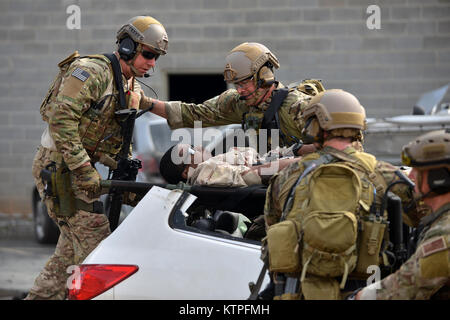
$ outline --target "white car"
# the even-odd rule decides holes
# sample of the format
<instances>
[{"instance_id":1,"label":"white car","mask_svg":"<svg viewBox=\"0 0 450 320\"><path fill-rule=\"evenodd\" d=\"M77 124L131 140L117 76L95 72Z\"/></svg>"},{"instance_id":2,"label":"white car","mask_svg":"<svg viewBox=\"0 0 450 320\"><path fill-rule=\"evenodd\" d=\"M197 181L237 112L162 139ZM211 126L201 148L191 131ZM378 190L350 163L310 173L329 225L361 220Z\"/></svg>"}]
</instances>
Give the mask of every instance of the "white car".
<instances>
[{"instance_id":1,"label":"white car","mask_svg":"<svg viewBox=\"0 0 450 320\"><path fill-rule=\"evenodd\" d=\"M228 299L246 299L250 296L249 283L256 282L263 265L260 259L260 242L231 235L237 225L236 214L225 212L221 223L226 225L219 226L218 219L214 229L201 227L199 220L212 222L212 218L205 219L202 213L198 216L203 204L220 203L214 195L197 197L185 191L177 190L170 190L154 186L111 235L101 242L97 248L88 256L71 277L69 299L198 299L205 300ZM259 198L247 201L250 215L261 213L265 189L260 189ZM261 289L268 283L269 279L266 275Z\"/></svg>"}]
</instances>

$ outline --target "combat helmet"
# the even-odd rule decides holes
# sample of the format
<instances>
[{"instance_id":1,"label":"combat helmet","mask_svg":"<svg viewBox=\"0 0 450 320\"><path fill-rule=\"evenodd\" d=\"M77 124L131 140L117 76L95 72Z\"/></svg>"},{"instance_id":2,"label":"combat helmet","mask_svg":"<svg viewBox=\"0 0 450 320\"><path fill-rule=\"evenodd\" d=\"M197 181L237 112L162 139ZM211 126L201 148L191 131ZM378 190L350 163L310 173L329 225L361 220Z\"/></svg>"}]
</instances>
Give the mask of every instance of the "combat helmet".
<instances>
[{"instance_id":1,"label":"combat helmet","mask_svg":"<svg viewBox=\"0 0 450 320\"><path fill-rule=\"evenodd\" d=\"M350 137L360 141L362 140L362 131L366 129L366 116L365 109L354 95L340 89L331 89L319 93L311 99L307 106L302 112L302 116L305 122L305 127L303 130L303 134L307 140L320 141L320 130L328 131L330 137L334 137L338 136L345 137Z\"/></svg>"},{"instance_id":2,"label":"combat helmet","mask_svg":"<svg viewBox=\"0 0 450 320\"><path fill-rule=\"evenodd\" d=\"M418 137L403 147L402 154L402 160L403 164L421 169L427 169L445 166L450 167L450 131L445 129L429 132Z\"/></svg>"},{"instance_id":3,"label":"combat helmet","mask_svg":"<svg viewBox=\"0 0 450 320\"><path fill-rule=\"evenodd\" d=\"M278 69L280 65L277 59L267 47L259 43L253 42L245 42L232 49L225 58L226 63L224 71L224 78L226 82L236 83L246 79L254 78L255 84L259 87L266 87L271 85L275 80L273 72L273 68Z\"/></svg>"},{"instance_id":4,"label":"combat helmet","mask_svg":"<svg viewBox=\"0 0 450 320\"><path fill-rule=\"evenodd\" d=\"M118 51L122 58L127 61L133 59L138 51L141 50L141 45L145 45L151 48L156 53L159 55L164 55L167 53L168 43L168 37L164 26L157 20L149 16L137 16L132 18L124 25L119 29L116 36L119 47Z\"/></svg>"},{"instance_id":5,"label":"combat helmet","mask_svg":"<svg viewBox=\"0 0 450 320\"><path fill-rule=\"evenodd\" d=\"M418 170L416 177L419 187L421 186L423 177L422 175L424 170L428 170L428 175L427 182L431 192L438 194L443 194L450 191L450 133L448 129L429 132L418 137L403 147L402 152L402 164L413 167ZM422 195L424 198L426 195Z\"/></svg>"}]
</instances>

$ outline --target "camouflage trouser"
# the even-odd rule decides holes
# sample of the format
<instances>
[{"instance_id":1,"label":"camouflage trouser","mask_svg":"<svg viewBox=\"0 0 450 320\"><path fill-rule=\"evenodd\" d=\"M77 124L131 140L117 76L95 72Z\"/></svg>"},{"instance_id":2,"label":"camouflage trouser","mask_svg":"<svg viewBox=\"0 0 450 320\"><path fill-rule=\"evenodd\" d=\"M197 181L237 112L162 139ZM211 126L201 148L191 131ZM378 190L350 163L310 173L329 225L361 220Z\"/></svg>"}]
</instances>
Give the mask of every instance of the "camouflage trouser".
<instances>
[{"instance_id":1,"label":"camouflage trouser","mask_svg":"<svg viewBox=\"0 0 450 320\"><path fill-rule=\"evenodd\" d=\"M55 216L53 201L49 198L44 196L44 186L39 176L41 170L53 160L55 160L54 152L44 148L40 147L34 159L33 166L33 174L37 188L47 207L49 216L53 219L60 229L60 236L54 253L47 262L44 268L36 279L28 295L25 299L65 299L67 294L67 280L70 275L66 270L69 266L81 263L92 250L106 237L110 234L109 223L107 217L103 214L97 214L79 210L71 217ZM82 200L90 202L97 199L87 199L81 196Z\"/></svg>"}]
</instances>

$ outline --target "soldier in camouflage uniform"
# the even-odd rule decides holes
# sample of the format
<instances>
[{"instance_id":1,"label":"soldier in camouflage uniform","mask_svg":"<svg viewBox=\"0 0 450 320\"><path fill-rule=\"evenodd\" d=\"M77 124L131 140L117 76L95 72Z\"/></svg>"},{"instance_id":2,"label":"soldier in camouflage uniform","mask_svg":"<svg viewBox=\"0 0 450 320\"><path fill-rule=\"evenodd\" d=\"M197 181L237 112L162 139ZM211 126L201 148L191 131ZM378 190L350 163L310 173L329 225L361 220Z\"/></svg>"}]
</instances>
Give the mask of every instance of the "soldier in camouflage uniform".
<instances>
[{"instance_id":1,"label":"soldier in camouflage uniform","mask_svg":"<svg viewBox=\"0 0 450 320\"><path fill-rule=\"evenodd\" d=\"M194 127L194 121L202 121L203 127L233 124L243 124L243 129L254 129L257 133L260 128L264 113L268 108L274 94L285 86L281 82L275 81L273 68L279 68L279 62L269 49L262 44L245 42L236 47L227 55L224 75L226 82L234 84L235 89L230 89L215 97L208 100L201 104L186 103L178 101L165 102L145 97L147 101L153 101L155 105L152 112L167 119L169 126L173 129L184 127ZM303 122L300 116L300 112L310 99L310 95L297 88L290 88L287 96L282 103L278 112L280 136L279 141L279 146L288 146L292 145L300 140ZM299 144L296 151L298 155L314 150L313 145L303 146ZM315 92L324 89L319 82L311 83L307 87ZM264 154L275 147L268 141L268 150L258 150Z\"/></svg>"},{"instance_id":2,"label":"soldier in camouflage uniform","mask_svg":"<svg viewBox=\"0 0 450 320\"><path fill-rule=\"evenodd\" d=\"M53 219L60 229L60 236L54 252L37 278L26 299L65 299L67 292L66 282L69 276L67 270L69 266L79 264L110 232L108 219L99 208L100 182L101 178L93 165L99 161L108 166L114 166L114 158L121 148L122 143L121 128L115 117L114 112L120 109L118 90L114 82L114 76L110 60L103 55L81 57L76 53L59 63L60 71L41 107L41 113L44 121L48 124L41 138L41 144L34 159L32 171L39 194L47 206L49 216ZM166 32L161 23L149 16L139 16L131 19L117 33L118 52L113 52L120 65L124 93L126 93L128 108L142 108L140 89L134 77L142 77L150 68L154 67L157 56L166 54L168 41ZM44 185L40 176L41 170L51 165L57 170L63 167L70 172L70 183L75 201L75 213L69 213L44 192Z\"/></svg>"},{"instance_id":3,"label":"soldier in camouflage uniform","mask_svg":"<svg viewBox=\"0 0 450 320\"><path fill-rule=\"evenodd\" d=\"M372 200L379 208L384 191L391 182L399 179L395 174L397 168L383 161L378 161L371 155L357 150L354 146L356 142L362 142L362 132L365 128L365 110L354 96L342 90L333 89L324 91L313 97L310 103L303 111L302 116L306 124L303 136L315 141L318 145L319 151L306 155L277 174L271 180L267 193L264 211L267 231L282 220L282 216L289 220L298 221L303 229L304 210L308 205L308 198L298 198L307 187L309 180L298 178L304 175L307 177L313 175L316 170L321 168L321 164L334 163L347 166L356 172L360 171L366 184L370 182L377 191ZM341 299L344 292L351 290L344 286L345 280L339 288L339 281L348 276L334 277L319 276L308 271L302 272L305 267L302 263L307 263L302 257L302 249L298 248L301 269L292 274L285 274L286 278L291 277L301 285L287 295L285 290L276 294L278 299ZM400 184L392 188L406 203L409 199L408 188ZM327 195L318 196L322 201L337 204L339 200ZM325 162L315 162L320 159L329 159ZM351 271L347 278L353 281ZM302 248L302 236L298 241ZM272 270L270 262L268 270ZM271 257L270 249L267 256ZM336 260L341 258L336 254ZM310 165L314 162L316 167Z\"/></svg>"},{"instance_id":4,"label":"soldier in camouflage uniform","mask_svg":"<svg viewBox=\"0 0 450 320\"><path fill-rule=\"evenodd\" d=\"M419 232L417 250L398 270L381 281L373 284L363 289L356 294L356 299L377 299L381 300L396 299L408 300L413 299L450 299L450 170L450 133L445 130L438 130L422 135L403 147L402 158L404 164L413 167L409 177L416 183L414 194L418 210L413 213L407 213Z\"/></svg>"}]
</instances>

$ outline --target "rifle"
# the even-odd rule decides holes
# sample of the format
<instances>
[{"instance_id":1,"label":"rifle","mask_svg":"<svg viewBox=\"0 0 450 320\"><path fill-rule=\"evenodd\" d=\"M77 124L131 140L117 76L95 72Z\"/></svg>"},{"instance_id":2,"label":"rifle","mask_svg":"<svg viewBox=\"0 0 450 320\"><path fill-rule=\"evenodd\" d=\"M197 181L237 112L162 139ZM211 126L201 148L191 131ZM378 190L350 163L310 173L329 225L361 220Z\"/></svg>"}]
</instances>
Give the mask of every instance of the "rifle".
<instances>
[{"instance_id":1,"label":"rifle","mask_svg":"<svg viewBox=\"0 0 450 320\"><path fill-rule=\"evenodd\" d=\"M122 147L116 157L117 167L111 171L110 171L109 178L113 180L126 181L135 181L137 176L138 171L142 166L140 159L129 159L129 155L135 120L145 113L153 108L153 103L151 106L138 112L136 109L125 109L114 112L121 127L121 131L123 139ZM118 189L115 185L111 185L110 191L108 197L109 208L108 215L111 231L114 231L118 225L123 199L123 193L122 189Z\"/></svg>"},{"instance_id":2,"label":"rifle","mask_svg":"<svg viewBox=\"0 0 450 320\"><path fill-rule=\"evenodd\" d=\"M405 228L403 223L402 214L402 207L401 200L398 196L391 192L389 192L387 210L388 210L390 226L391 230L393 247L393 251L395 258L392 268L392 272L395 272L406 261L408 257L407 250L405 245L405 241L408 237L408 233L404 235Z\"/></svg>"},{"instance_id":3,"label":"rifle","mask_svg":"<svg viewBox=\"0 0 450 320\"><path fill-rule=\"evenodd\" d=\"M387 207L389 217L388 218L391 232L390 232L393 243L394 256L395 258L391 272L393 272L399 268L408 258L408 251L404 240L409 238L407 225L404 225L402 215L402 206L401 199L393 193L389 191L395 184L406 184L412 191L416 185L410 179L399 170L396 170L395 173L400 179L391 183L387 188L382 200L380 212L384 212Z\"/></svg>"},{"instance_id":4,"label":"rifle","mask_svg":"<svg viewBox=\"0 0 450 320\"><path fill-rule=\"evenodd\" d=\"M114 180L129 181L135 181L139 169L142 168L141 161L138 159L129 159L129 155L132 136L134 128L135 120L137 117L137 109L124 109L115 112L117 119L121 126L121 130L123 141L121 149L116 157L117 167L110 172L110 178ZM123 201L123 192L113 187L110 190L108 197L109 205L109 211L108 215L111 231L113 231L117 228L121 209Z\"/></svg>"}]
</instances>

